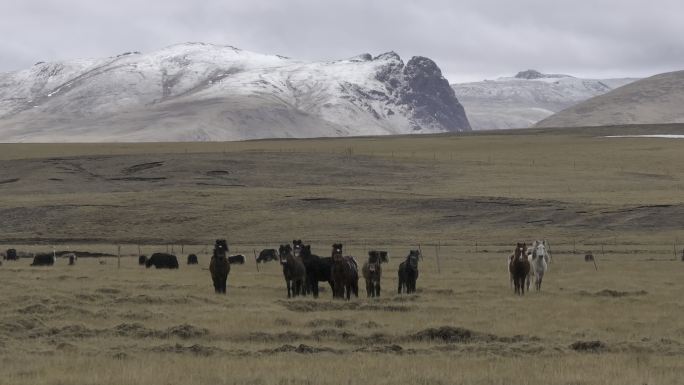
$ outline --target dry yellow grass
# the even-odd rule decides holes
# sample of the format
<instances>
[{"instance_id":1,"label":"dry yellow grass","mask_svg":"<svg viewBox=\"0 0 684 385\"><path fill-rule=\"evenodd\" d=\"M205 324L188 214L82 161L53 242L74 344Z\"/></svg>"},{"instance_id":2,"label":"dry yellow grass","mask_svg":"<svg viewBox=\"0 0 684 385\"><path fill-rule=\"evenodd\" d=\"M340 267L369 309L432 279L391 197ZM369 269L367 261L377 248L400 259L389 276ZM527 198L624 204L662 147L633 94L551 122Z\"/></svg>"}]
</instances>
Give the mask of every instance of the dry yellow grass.
<instances>
[{"instance_id":1,"label":"dry yellow grass","mask_svg":"<svg viewBox=\"0 0 684 385\"><path fill-rule=\"evenodd\" d=\"M346 383L621 384L630 383L679 384L684 370L681 358L684 353L680 275L681 261L648 261L647 255L614 255L600 259L598 272L580 256L556 256L541 293L529 293L523 298L514 297L509 289L503 258L499 253L463 253L443 247L440 272L430 255L422 263L417 296L396 296L396 256L385 269L383 295L379 300L355 299L349 303L329 300L329 290L319 300L303 299L287 300L279 265L266 263L257 273L253 262L233 267L229 279L229 294L225 297L212 294L207 255L200 255L200 266L182 265L178 271L145 270L134 258L124 256L120 270L113 258L101 266L96 259L81 258L74 267L61 258L53 268L31 268L26 260L5 263L0 272L4 288L11 288L1 299L0 344L4 364L0 369L0 384L72 384L291 383L334 384ZM598 353L573 351L570 346L573 342L600 340L606 347ZM419 332L447 327L430 339L418 339ZM398 257L402 250L389 250Z\"/></svg>"},{"instance_id":2,"label":"dry yellow grass","mask_svg":"<svg viewBox=\"0 0 684 385\"><path fill-rule=\"evenodd\" d=\"M116 253L120 243L124 256L119 270L115 258L80 259L74 267L61 260L52 268L30 268L28 258L0 266L3 294L0 299L0 384L541 384L680 384L684 375L684 306L681 300L681 263L672 254L684 244L682 142L654 139L604 139L600 135L659 130L677 133L681 126L562 131L532 131L456 136L259 141L238 143L62 145L0 145L0 207L2 246L29 252L69 249ZM381 300L331 301L327 290L318 301L306 299L287 300L279 265L265 264L258 273L252 260L231 270L228 297L213 295L205 247L219 237L228 237L233 251L247 254L301 237L323 256L338 239L360 260L369 248L389 249L392 258L385 270ZM505 259L515 241L550 238L554 258L542 291L517 299L509 288ZM145 254L184 244L184 254L200 251L200 266L182 265L178 271L147 270L136 265L137 244ZM396 267L408 251L421 243L424 254L416 296L396 296ZM595 353L572 350L572 342L600 340L605 346ZM581 257L590 249L598 257L598 272ZM442 244L438 267L435 245Z\"/></svg>"}]
</instances>

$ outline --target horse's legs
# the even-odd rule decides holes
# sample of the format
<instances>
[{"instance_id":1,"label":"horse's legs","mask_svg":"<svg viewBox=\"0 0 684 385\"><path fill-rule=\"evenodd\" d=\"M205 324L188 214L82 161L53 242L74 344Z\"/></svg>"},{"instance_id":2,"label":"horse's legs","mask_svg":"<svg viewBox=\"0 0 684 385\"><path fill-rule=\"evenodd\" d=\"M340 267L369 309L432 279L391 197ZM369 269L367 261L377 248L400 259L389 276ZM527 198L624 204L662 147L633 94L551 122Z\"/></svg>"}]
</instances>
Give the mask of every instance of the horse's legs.
<instances>
[{"instance_id":1,"label":"horse's legs","mask_svg":"<svg viewBox=\"0 0 684 385\"><path fill-rule=\"evenodd\" d=\"M401 278L399 278L398 283L398 294L401 294L402 290L402 282Z\"/></svg>"},{"instance_id":2,"label":"horse's legs","mask_svg":"<svg viewBox=\"0 0 684 385\"><path fill-rule=\"evenodd\" d=\"M367 297L372 297L373 295L372 281L370 279L366 279L366 287Z\"/></svg>"},{"instance_id":3,"label":"horse's legs","mask_svg":"<svg viewBox=\"0 0 684 385\"><path fill-rule=\"evenodd\" d=\"M291 287L290 280L286 279L287 295L288 298L291 298Z\"/></svg>"}]
</instances>

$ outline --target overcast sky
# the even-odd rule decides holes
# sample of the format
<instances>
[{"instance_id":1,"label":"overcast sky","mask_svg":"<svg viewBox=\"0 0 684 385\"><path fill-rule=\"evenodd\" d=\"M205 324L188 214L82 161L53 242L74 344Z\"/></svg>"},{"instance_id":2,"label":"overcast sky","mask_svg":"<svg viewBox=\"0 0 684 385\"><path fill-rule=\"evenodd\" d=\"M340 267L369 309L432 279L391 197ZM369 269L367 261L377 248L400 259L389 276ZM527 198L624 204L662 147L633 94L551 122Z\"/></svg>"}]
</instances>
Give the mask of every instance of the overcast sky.
<instances>
[{"instance_id":1,"label":"overcast sky","mask_svg":"<svg viewBox=\"0 0 684 385\"><path fill-rule=\"evenodd\" d=\"M375 54L394 50L406 60L415 55L427 56L436 61L450 82L489 79L530 68L548 72L590 77L641 77L667 71L684 69L684 0L430 0L412 1L390 0L350 0L336 1L314 0L107 0L0 0L0 73L32 66L35 62L88 57L112 56L127 51L149 52L172 44L193 41L230 45L257 52L274 53L305 60L324 60L346 58L365 52Z\"/></svg>"}]
</instances>

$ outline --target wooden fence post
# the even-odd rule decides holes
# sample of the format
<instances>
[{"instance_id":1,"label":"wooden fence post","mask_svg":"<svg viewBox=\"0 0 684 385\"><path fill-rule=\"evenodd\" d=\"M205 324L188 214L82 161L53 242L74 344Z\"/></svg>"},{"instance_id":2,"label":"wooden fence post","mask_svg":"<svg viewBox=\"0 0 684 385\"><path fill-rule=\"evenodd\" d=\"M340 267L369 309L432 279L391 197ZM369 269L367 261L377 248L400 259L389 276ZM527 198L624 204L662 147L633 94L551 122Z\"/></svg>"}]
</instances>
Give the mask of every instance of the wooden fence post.
<instances>
[{"instance_id":1,"label":"wooden fence post","mask_svg":"<svg viewBox=\"0 0 684 385\"><path fill-rule=\"evenodd\" d=\"M118 245L117 248L117 268L120 269L121 255L121 245Z\"/></svg>"},{"instance_id":2,"label":"wooden fence post","mask_svg":"<svg viewBox=\"0 0 684 385\"><path fill-rule=\"evenodd\" d=\"M440 242L438 240L438 244L435 246L436 254L437 270L438 274L441 274L440 258L439 255Z\"/></svg>"},{"instance_id":3,"label":"wooden fence post","mask_svg":"<svg viewBox=\"0 0 684 385\"><path fill-rule=\"evenodd\" d=\"M257 272L259 272L259 267L257 258L256 251L254 248L253 251Z\"/></svg>"}]
</instances>

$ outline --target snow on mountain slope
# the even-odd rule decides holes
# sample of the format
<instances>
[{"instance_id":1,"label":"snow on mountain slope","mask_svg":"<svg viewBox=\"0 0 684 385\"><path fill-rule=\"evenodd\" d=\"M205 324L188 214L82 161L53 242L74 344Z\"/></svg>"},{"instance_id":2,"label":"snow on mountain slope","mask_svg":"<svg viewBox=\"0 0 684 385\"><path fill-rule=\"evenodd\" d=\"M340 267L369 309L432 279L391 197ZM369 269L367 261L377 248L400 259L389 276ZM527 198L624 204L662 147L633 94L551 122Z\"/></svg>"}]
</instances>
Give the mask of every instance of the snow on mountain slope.
<instances>
[{"instance_id":1,"label":"snow on mountain slope","mask_svg":"<svg viewBox=\"0 0 684 385\"><path fill-rule=\"evenodd\" d=\"M571 76L557 74L547 75L534 70L529 70L518 73L515 77L508 77L471 83L455 84L451 86L467 112L469 120L475 130L492 129L525 128L561 110L595 96L603 94L613 89L632 82L637 79L609 79L603 80L575 78Z\"/></svg>"},{"instance_id":2,"label":"snow on mountain slope","mask_svg":"<svg viewBox=\"0 0 684 385\"><path fill-rule=\"evenodd\" d=\"M188 42L147 54L127 53L112 58L36 64L30 69L0 75L0 141L140 141L235 140L274 137L304 137L426 133L471 130L464 111L436 64L427 58L414 57L405 64L398 55L391 52L374 57L366 54L345 60L326 62L303 62L276 55L264 55L231 47Z\"/></svg>"}]
</instances>

